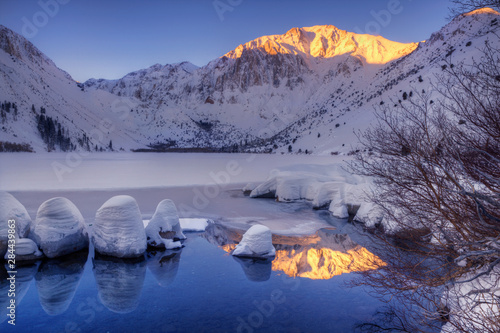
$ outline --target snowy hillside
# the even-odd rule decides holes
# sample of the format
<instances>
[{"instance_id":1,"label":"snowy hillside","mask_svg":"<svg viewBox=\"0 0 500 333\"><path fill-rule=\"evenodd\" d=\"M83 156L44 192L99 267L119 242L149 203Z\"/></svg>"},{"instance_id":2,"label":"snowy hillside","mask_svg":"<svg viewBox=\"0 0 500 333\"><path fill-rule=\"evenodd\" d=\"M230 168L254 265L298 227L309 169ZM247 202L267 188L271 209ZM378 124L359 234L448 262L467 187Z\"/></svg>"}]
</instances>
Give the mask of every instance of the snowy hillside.
<instances>
[{"instance_id":1,"label":"snowy hillside","mask_svg":"<svg viewBox=\"0 0 500 333\"><path fill-rule=\"evenodd\" d=\"M459 16L425 42L405 44L390 41L380 36L360 35L344 31L332 26L320 26L293 29L282 35L265 36L242 45L200 68L186 62L169 65L156 65L129 74L118 80L91 79L83 84L77 83L28 41L4 27L0 27L0 101L16 104L16 114L2 110L1 142L29 143L36 151L69 149L112 150L146 148L208 148L212 150L223 148L228 151L245 151L312 152L320 154L346 153L355 147L356 139L353 132L367 127L373 120L373 107L402 99L416 92L428 91L435 74L439 74L446 62L457 63L477 57L486 40L498 46L499 13L487 8ZM42 108L45 116L41 122Z\"/></svg>"}]
</instances>

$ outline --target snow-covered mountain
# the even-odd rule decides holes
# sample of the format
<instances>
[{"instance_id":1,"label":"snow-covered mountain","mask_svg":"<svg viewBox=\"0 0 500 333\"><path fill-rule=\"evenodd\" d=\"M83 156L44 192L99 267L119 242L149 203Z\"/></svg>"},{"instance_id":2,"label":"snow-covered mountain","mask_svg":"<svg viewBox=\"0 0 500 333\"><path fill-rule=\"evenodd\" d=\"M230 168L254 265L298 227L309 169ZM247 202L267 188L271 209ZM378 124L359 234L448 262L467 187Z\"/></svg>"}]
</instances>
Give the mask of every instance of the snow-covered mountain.
<instances>
[{"instance_id":1,"label":"snow-covered mountain","mask_svg":"<svg viewBox=\"0 0 500 333\"><path fill-rule=\"evenodd\" d=\"M39 133L40 106L44 108L45 114L63 128L63 137L69 137L75 149L98 148L108 149L111 140L113 149L143 148L152 145L159 147L178 147L223 148L233 150L311 151L316 153L347 152L355 142L354 130L366 128L373 119L373 108L392 99L403 99L402 95L429 89L435 74L441 72L446 60L457 63L477 57L486 40L498 46L499 13L490 9L483 9L459 16L424 42L405 44L390 41L382 37L350 33L331 26L295 28L282 35L265 36L242 45L200 68L186 62L169 65L156 65L129 74L118 80L92 79L82 84L76 82L66 73L58 68L27 40L4 27L0 29L0 100L16 103L19 115L5 114L0 141L29 143L38 151L48 146Z\"/></svg>"}]
</instances>

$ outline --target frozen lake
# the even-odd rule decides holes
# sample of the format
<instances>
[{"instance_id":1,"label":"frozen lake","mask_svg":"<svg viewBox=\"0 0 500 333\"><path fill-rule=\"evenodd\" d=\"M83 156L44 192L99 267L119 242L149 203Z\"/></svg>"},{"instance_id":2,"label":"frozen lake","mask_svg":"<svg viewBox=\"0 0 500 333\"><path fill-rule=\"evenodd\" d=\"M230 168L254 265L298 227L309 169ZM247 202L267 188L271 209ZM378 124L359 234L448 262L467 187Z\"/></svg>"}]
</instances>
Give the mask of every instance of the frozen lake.
<instances>
[{"instance_id":1,"label":"frozen lake","mask_svg":"<svg viewBox=\"0 0 500 333\"><path fill-rule=\"evenodd\" d=\"M118 189L204 185L216 183L230 184L252 182L265 180L272 169L295 164L329 164L341 161L343 157L337 156L239 154L143 153L101 153L86 155L71 153L32 154L26 153L1 153L0 158L0 190L10 191L17 190L24 191L66 189Z\"/></svg>"},{"instance_id":2,"label":"frozen lake","mask_svg":"<svg viewBox=\"0 0 500 333\"><path fill-rule=\"evenodd\" d=\"M328 164L339 162L339 157L212 154L99 154L83 157L79 164L67 170L67 154L0 154L0 189L10 191L26 208L33 219L41 202L57 196L67 197L79 208L88 224L93 224L96 210L113 195L126 194L136 198L144 219L150 219L159 201L168 198L176 203L181 217L205 217L215 221L204 233L189 233L183 249L175 252L150 252L142 261L122 261L96 256L93 251L55 260L47 260L19 269L19 296L16 331L61 332L352 332L355 325L373 320L375 313L385 305L369 294L367 289L345 285L361 271L375 268L374 263L381 263L376 249L367 236L345 221L332 218L329 212L312 210L310 202L278 203L271 199L250 199L240 190L247 182L264 181L273 168L305 163ZM272 262L233 258L228 253L240 239L244 230L254 223L267 224L273 231L273 241L278 254ZM0 305L6 298L4 272L0 271ZM62 182L54 171L54 163L63 165ZM0 326L2 332L10 328L5 320Z\"/></svg>"}]
</instances>

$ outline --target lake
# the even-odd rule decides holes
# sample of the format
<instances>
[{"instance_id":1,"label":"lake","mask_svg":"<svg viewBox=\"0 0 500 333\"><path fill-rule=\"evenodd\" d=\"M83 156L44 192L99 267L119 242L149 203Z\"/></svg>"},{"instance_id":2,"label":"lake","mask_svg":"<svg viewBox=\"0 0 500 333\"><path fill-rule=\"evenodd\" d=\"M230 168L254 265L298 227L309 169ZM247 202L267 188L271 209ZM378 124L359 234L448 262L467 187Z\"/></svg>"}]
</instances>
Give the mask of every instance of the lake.
<instances>
[{"instance_id":1,"label":"lake","mask_svg":"<svg viewBox=\"0 0 500 333\"><path fill-rule=\"evenodd\" d=\"M60 332L352 332L357 324L374 321L375 313L386 305L371 295L366 287L350 287L348 283L359 276L358 272L376 268L383 264L368 236L351 224L331 217L329 212L312 210L310 202L278 203L271 199L249 199L241 190L246 181L264 180L271 168L292 163L304 163L302 159L272 157L264 169L264 158L248 176L243 172L224 183L209 182L205 161L216 174L227 170L228 161L243 161L249 157L244 155L197 155L167 154L117 155L116 161L111 164L109 154L98 155L80 164L70 176L69 185L33 176L38 173L47 177L52 173L51 162L64 160L64 155L56 154L53 158L46 154L37 165L34 155L21 155L19 172L13 170L17 156L8 154L0 173L0 179L9 178L5 186L27 209L34 220L39 204L55 196L66 196L79 208L89 225L93 223L96 210L113 195L128 194L137 199L144 219L150 219L159 201L168 198L177 203L181 217L203 217L213 220L205 232L189 233L182 249L177 251L148 252L142 260L121 260L95 255L93 250L56 259L40 261L18 269L16 290L18 294L15 331ZM275 260L256 260L235 258L228 254L249 226L256 223L268 225L273 231L273 240L277 253ZM109 182L109 175L126 173L147 174L148 186L141 187L137 179ZM172 164L189 166L192 170L183 173L183 181L174 178ZM0 304L5 304L8 287L3 270L0 288ZM0 331L13 331L4 316ZM79 173L94 176L88 182L75 176ZM166 186L168 177L173 177L175 186ZM331 161L326 157L317 157L323 165ZM158 176L157 186L151 181ZM167 171L162 174L162 164Z\"/></svg>"}]
</instances>

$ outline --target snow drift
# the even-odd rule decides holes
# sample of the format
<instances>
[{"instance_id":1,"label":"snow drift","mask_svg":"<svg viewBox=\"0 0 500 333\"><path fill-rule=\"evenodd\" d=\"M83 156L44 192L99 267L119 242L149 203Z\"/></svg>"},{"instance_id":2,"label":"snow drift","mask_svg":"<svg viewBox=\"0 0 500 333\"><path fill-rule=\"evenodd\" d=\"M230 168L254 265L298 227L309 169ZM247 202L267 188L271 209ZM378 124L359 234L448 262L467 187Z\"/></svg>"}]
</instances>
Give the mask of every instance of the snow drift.
<instances>
[{"instance_id":1,"label":"snow drift","mask_svg":"<svg viewBox=\"0 0 500 333\"><path fill-rule=\"evenodd\" d=\"M347 218L351 215L355 221L361 222L372 228L383 221L383 212L370 202L368 195L373 189L372 180L364 177L353 175L346 171L341 164L332 164L330 165L298 165L271 171L269 178L264 182L253 189L250 194L251 198L275 197L278 202L289 202L299 200L307 200L312 202L314 208L327 208L336 218Z\"/></svg>"}]
</instances>

